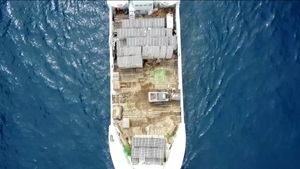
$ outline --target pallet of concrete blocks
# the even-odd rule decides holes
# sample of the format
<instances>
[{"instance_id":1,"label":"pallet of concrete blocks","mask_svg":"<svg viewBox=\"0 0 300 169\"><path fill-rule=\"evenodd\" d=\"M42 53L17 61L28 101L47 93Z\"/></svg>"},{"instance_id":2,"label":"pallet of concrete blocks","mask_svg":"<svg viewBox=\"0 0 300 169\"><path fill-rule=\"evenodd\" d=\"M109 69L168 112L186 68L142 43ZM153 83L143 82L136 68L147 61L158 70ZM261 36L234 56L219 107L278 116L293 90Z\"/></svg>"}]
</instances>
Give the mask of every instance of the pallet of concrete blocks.
<instances>
[{"instance_id":1,"label":"pallet of concrete blocks","mask_svg":"<svg viewBox=\"0 0 300 169\"><path fill-rule=\"evenodd\" d=\"M136 33L137 38L138 37L142 36L142 33L141 28L137 28L135 29Z\"/></svg>"},{"instance_id":2,"label":"pallet of concrete blocks","mask_svg":"<svg viewBox=\"0 0 300 169\"><path fill-rule=\"evenodd\" d=\"M141 55L142 54L141 50L141 46L134 46L136 47L131 47L131 51L132 55Z\"/></svg>"},{"instance_id":3,"label":"pallet of concrete blocks","mask_svg":"<svg viewBox=\"0 0 300 169\"><path fill-rule=\"evenodd\" d=\"M143 59L149 59L150 51L149 46L143 46L142 49L142 55Z\"/></svg>"},{"instance_id":4,"label":"pallet of concrete blocks","mask_svg":"<svg viewBox=\"0 0 300 169\"><path fill-rule=\"evenodd\" d=\"M162 38L163 37L156 37L157 40L156 45L157 46L161 46L162 40L161 42Z\"/></svg>"},{"instance_id":5,"label":"pallet of concrete blocks","mask_svg":"<svg viewBox=\"0 0 300 169\"><path fill-rule=\"evenodd\" d=\"M140 36L139 33L139 28L132 28L133 30L133 35L132 36L136 37Z\"/></svg>"},{"instance_id":6,"label":"pallet of concrete blocks","mask_svg":"<svg viewBox=\"0 0 300 169\"><path fill-rule=\"evenodd\" d=\"M129 28L122 28L123 33L122 31L123 35L124 39L125 38L129 36L130 36Z\"/></svg>"},{"instance_id":7,"label":"pallet of concrete blocks","mask_svg":"<svg viewBox=\"0 0 300 169\"><path fill-rule=\"evenodd\" d=\"M152 28L145 28L146 30L146 36L149 37L150 37L152 33L152 29L151 31Z\"/></svg>"},{"instance_id":8,"label":"pallet of concrete blocks","mask_svg":"<svg viewBox=\"0 0 300 169\"><path fill-rule=\"evenodd\" d=\"M117 37L120 38L118 39L123 38L123 34L122 29L118 29L117 32Z\"/></svg>"},{"instance_id":9,"label":"pallet of concrete blocks","mask_svg":"<svg viewBox=\"0 0 300 169\"><path fill-rule=\"evenodd\" d=\"M160 45L164 46L167 46L168 44L168 37L162 37L162 44Z\"/></svg>"},{"instance_id":10,"label":"pallet of concrete blocks","mask_svg":"<svg viewBox=\"0 0 300 169\"><path fill-rule=\"evenodd\" d=\"M135 24L135 19L129 19L129 26L130 28L134 28Z\"/></svg>"},{"instance_id":11,"label":"pallet of concrete blocks","mask_svg":"<svg viewBox=\"0 0 300 169\"><path fill-rule=\"evenodd\" d=\"M173 55L173 46L167 46L166 59L171 59Z\"/></svg>"},{"instance_id":12,"label":"pallet of concrete blocks","mask_svg":"<svg viewBox=\"0 0 300 169\"><path fill-rule=\"evenodd\" d=\"M133 37L137 36L137 33L135 28L130 28L130 36Z\"/></svg>"},{"instance_id":13,"label":"pallet of concrete blocks","mask_svg":"<svg viewBox=\"0 0 300 169\"><path fill-rule=\"evenodd\" d=\"M152 19L143 19L139 22L141 22L140 25L142 28L151 28L152 26Z\"/></svg>"},{"instance_id":14,"label":"pallet of concrete blocks","mask_svg":"<svg viewBox=\"0 0 300 169\"><path fill-rule=\"evenodd\" d=\"M158 24L159 21L157 19L159 18L151 18L151 27L154 28L160 27L158 26L159 22Z\"/></svg>"},{"instance_id":15,"label":"pallet of concrete blocks","mask_svg":"<svg viewBox=\"0 0 300 169\"><path fill-rule=\"evenodd\" d=\"M159 58L160 56L160 46L153 46L153 53L154 57L153 55L154 58Z\"/></svg>"},{"instance_id":16,"label":"pallet of concrete blocks","mask_svg":"<svg viewBox=\"0 0 300 169\"><path fill-rule=\"evenodd\" d=\"M138 37L134 37L134 43L135 41L134 46L142 46L141 43L140 38Z\"/></svg>"},{"instance_id":17,"label":"pallet of concrete blocks","mask_svg":"<svg viewBox=\"0 0 300 169\"><path fill-rule=\"evenodd\" d=\"M134 46L143 46L143 44L142 37L134 37Z\"/></svg>"},{"instance_id":18,"label":"pallet of concrete blocks","mask_svg":"<svg viewBox=\"0 0 300 169\"><path fill-rule=\"evenodd\" d=\"M155 35L156 36L158 37L162 36L161 29L163 28L153 28L156 30Z\"/></svg>"},{"instance_id":19,"label":"pallet of concrete blocks","mask_svg":"<svg viewBox=\"0 0 300 169\"><path fill-rule=\"evenodd\" d=\"M149 50L149 46L143 46L142 49L142 58L144 59L148 59L149 53L150 53Z\"/></svg>"},{"instance_id":20,"label":"pallet of concrete blocks","mask_svg":"<svg viewBox=\"0 0 300 169\"><path fill-rule=\"evenodd\" d=\"M140 26L140 20L138 19L131 19L130 22L130 27L135 28L139 28Z\"/></svg>"},{"instance_id":21,"label":"pallet of concrete blocks","mask_svg":"<svg viewBox=\"0 0 300 169\"><path fill-rule=\"evenodd\" d=\"M140 55L137 55L133 56L125 56L117 59L118 66L121 68L141 68L143 65L142 61L142 57Z\"/></svg>"},{"instance_id":22,"label":"pallet of concrete blocks","mask_svg":"<svg viewBox=\"0 0 300 169\"><path fill-rule=\"evenodd\" d=\"M124 56L129 55L129 47L124 47L122 48L123 54Z\"/></svg>"},{"instance_id":23,"label":"pallet of concrete blocks","mask_svg":"<svg viewBox=\"0 0 300 169\"><path fill-rule=\"evenodd\" d=\"M176 45L176 41L174 41L174 40L174 36L170 36L172 37L168 37L168 45L170 46L174 46L174 42L175 42Z\"/></svg>"},{"instance_id":24,"label":"pallet of concrete blocks","mask_svg":"<svg viewBox=\"0 0 300 169\"><path fill-rule=\"evenodd\" d=\"M141 47L135 46L131 46L129 47L124 47L122 48L123 50L124 57L125 56L140 55L141 55Z\"/></svg>"},{"instance_id":25,"label":"pallet of concrete blocks","mask_svg":"<svg viewBox=\"0 0 300 169\"><path fill-rule=\"evenodd\" d=\"M124 37L128 37L131 36L130 28L125 28L124 31Z\"/></svg>"},{"instance_id":26,"label":"pallet of concrete blocks","mask_svg":"<svg viewBox=\"0 0 300 169\"><path fill-rule=\"evenodd\" d=\"M151 37L156 36L157 36L157 28L151 28L149 31Z\"/></svg>"},{"instance_id":27,"label":"pallet of concrete blocks","mask_svg":"<svg viewBox=\"0 0 300 169\"><path fill-rule=\"evenodd\" d=\"M123 52L121 51L123 51L121 47L117 49L117 57L122 57L123 56Z\"/></svg>"},{"instance_id":28,"label":"pallet of concrete blocks","mask_svg":"<svg viewBox=\"0 0 300 169\"><path fill-rule=\"evenodd\" d=\"M150 42L150 37L148 36L146 37L145 38L146 44L144 45L149 46Z\"/></svg>"},{"instance_id":29,"label":"pallet of concrete blocks","mask_svg":"<svg viewBox=\"0 0 300 169\"><path fill-rule=\"evenodd\" d=\"M133 31L132 28L126 28L125 31L125 37L132 37L133 32L132 34Z\"/></svg>"},{"instance_id":30,"label":"pallet of concrete blocks","mask_svg":"<svg viewBox=\"0 0 300 169\"><path fill-rule=\"evenodd\" d=\"M147 45L147 37L143 37L143 46Z\"/></svg>"},{"instance_id":31,"label":"pallet of concrete blocks","mask_svg":"<svg viewBox=\"0 0 300 169\"><path fill-rule=\"evenodd\" d=\"M159 58L163 58L162 59L166 58L166 56L167 46L160 46L160 51Z\"/></svg>"},{"instance_id":32,"label":"pallet of concrete blocks","mask_svg":"<svg viewBox=\"0 0 300 169\"><path fill-rule=\"evenodd\" d=\"M173 42L173 49L176 50L177 48L177 36L173 36L172 38Z\"/></svg>"},{"instance_id":33,"label":"pallet of concrete blocks","mask_svg":"<svg viewBox=\"0 0 300 169\"><path fill-rule=\"evenodd\" d=\"M154 46L149 46L149 54L148 58L152 58L150 59L156 58L154 57L155 55L154 50L155 50Z\"/></svg>"},{"instance_id":34,"label":"pallet of concrete blocks","mask_svg":"<svg viewBox=\"0 0 300 169\"><path fill-rule=\"evenodd\" d=\"M132 46L139 46L140 45L138 41L138 38L137 37L133 37L134 45Z\"/></svg>"},{"instance_id":35,"label":"pallet of concrete blocks","mask_svg":"<svg viewBox=\"0 0 300 169\"><path fill-rule=\"evenodd\" d=\"M129 28L130 26L129 20L127 19L123 19L125 20L121 20L122 26L122 28Z\"/></svg>"},{"instance_id":36,"label":"pallet of concrete blocks","mask_svg":"<svg viewBox=\"0 0 300 169\"><path fill-rule=\"evenodd\" d=\"M119 39L125 38L128 37L128 30L127 32L128 28L121 28L123 29L119 29L118 34L119 35L117 35Z\"/></svg>"},{"instance_id":37,"label":"pallet of concrete blocks","mask_svg":"<svg viewBox=\"0 0 300 169\"><path fill-rule=\"evenodd\" d=\"M141 42L139 37L134 37L135 45L133 46L141 46Z\"/></svg>"},{"instance_id":38,"label":"pallet of concrete blocks","mask_svg":"<svg viewBox=\"0 0 300 169\"><path fill-rule=\"evenodd\" d=\"M137 56L138 55L135 56L131 56L131 63L132 67L142 67L142 64L143 63L139 63L141 59L141 62L143 61L142 60L141 55Z\"/></svg>"},{"instance_id":39,"label":"pallet of concrete blocks","mask_svg":"<svg viewBox=\"0 0 300 169\"><path fill-rule=\"evenodd\" d=\"M117 50L121 47L121 41L119 40L115 42L117 43L116 44Z\"/></svg>"},{"instance_id":40,"label":"pallet of concrete blocks","mask_svg":"<svg viewBox=\"0 0 300 169\"><path fill-rule=\"evenodd\" d=\"M172 33L173 29L171 28L167 28L165 29L166 33L166 36L171 37L172 35Z\"/></svg>"},{"instance_id":41,"label":"pallet of concrete blocks","mask_svg":"<svg viewBox=\"0 0 300 169\"><path fill-rule=\"evenodd\" d=\"M158 37L165 36L165 32L164 28L151 28L150 32L150 36Z\"/></svg>"},{"instance_id":42,"label":"pallet of concrete blocks","mask_svg":"<svg viewBox=\"0 0 300 169\"><path fill-rule=\"evenodd\" d=\"M152 21L152 27L155 28L163 28L165 25L165 19L163 18L153 18Z\"/></svg>"},{"instance_id":43,"label":"pallet of concrete blocks","mask_svg":"<svg viewBox=\"0 0 300 169\"><path fill-rule=\"evenodd\" d=\"M134 46L134 38L130 37L126 38L127 47L128 46Z\"/></svg>"},{"instance_id":44,"label":"pallet of concrete blocks","mask_svg":"<svg viewBox=\"0 0 300 169\"><path fill-rule=\"evenodd\" d=\"M158 46L166 45L164 43L164 37L158 37L158 44L157 42Z\"/></svg>"},{"instance_id":45,"label":"pallet of concrete blocks","mask_svg":"<svg viewBox=\"0 0 300 169\"><path fill-rule=\"evenodd\" d=\"M161 46L161 43L162 37L154 37L155 39L155 45L153 46Z\"/></svg>"},{"instance_id":46,"label":"pallet of concrete blocks","mask_svg":"<svg viewBox=\"0 0 300 169\"><path fill-rule=\"evenodd\" d=\"M120 39L122 39L128 36L127 28L120 28L122 29L118 29L117 32L117 37Z\"/></svg>"},{"instance_id":47,"label":"pallet of concrete blocks","mask_svg":"<svg viewBox=\"0 0 300 169\"><path fill-rule=\"evenodd\" d=\"M158 38L157 37L153 37L152 40L152 44L150 45L154 46L158 46Z\"/></svg>"},{"instance_id":48,"label":"pallet of concrete blocks","mask_svg":"<svg viewBox=\"0 0 300 169\"><path fill-rule=\"evenodd\" d=\"M151 36L150 42L150 46L155 46L155 39L152 37Z\"/></svg>"},{"instance_id":49,"label":"pallet of concrete blocks","mask_svg":"<svg viewBox=\"0 0 300 169\"><path fill-rule=\"evenodd\" d=\"M143 37L147 36L147 34L148 30L145 28L139 28L140 32L140 36L144 36Z\"/></svg>"},{"instance_id":50,"label":"pallet of concrete blocks","mask_svg":"<svg viewBox=\"0 0 300 169\"><path fill-rule=\"evenodd\" d=\"M149 51L147 52L149 52L148 59L153 59L154 58L154 54L153 50L154 50L153 46L148 46Z\"/></svg>"},{"instance_id":51,"label":"pallet of concrete blocks","mask_svg":"<svg viewBox=\"0 0 300 169\"><path fill-rule=\"evenodd\" d=\"M159 21L160 25L159 23L160 27L165 27L165 18L159 18Z\"/></svg>"},{"instance_id":52,"label":"pallet of concrete blocks","mask_svg":"<svg viewBox=\"0 0 300 169\"><path fill-rule=\"evenodd\" d=\"M152 28L155 28L153 26L153 22L154 18L149 18L149 20L148 18L149 22L150 25L148 25Z\"/></svg>"},{"instance_id":53,"label":"pallet of concrete blocks","mask_svg":"<svg viewBox=\"0 0 300 169\"><path fill-rule=\"evenodd\" d=\"M145 46L146 44L145 37L137 37L138 41L138 45L141 46Z\"/></svg>"},{"instance_id":54,"label":"pallet of concrete blocks","mask_svg":"<svg viewBox=\"0 0 300 169\"><path fill-rule=\"evenodd\" d=\"M153 43L153 38L151 37L147 37L147 45L150 46L154 46L152 45Z\"/></svg>"},{"instance_id":55,"label":"pallet of concrete blocks","mask_svg":"<svg viewBox=\"0 0 300 169\"><path fill-rule=\"evenodd\" d=\"M146 24L145 21L146 23L145 19L142 19L140 22L141 29L142 28L146 28Z\"/></svg>"},{"instance_id":56,"label":"pallet of concrete blocks","mask_svg":"<svg viewBox=\"0 0 300 169\"><path fill-rule=\"evenodd\" d=\"M163 45L164 41L164 37L155 37L157 40L157 44L154 46L159 46Z\"/></svg>"},{"instance_id":57,"label":"pallet of concrete blocks","mask_svg":"<svg viewBox=\"0 0 300 169\"><path fill-rule=\"evenodd\" d=\"M129 31L129 35L130 37L134 37L135 36L135 32L134 28L129 28L128 31Z\"/></svg>"},{"instance_id":58,"label":"pallet of concrete blocks","mask_svg":"<svg viewBox=\"0 0 300 169\"><path fill-rule=\"evenodd\" d=\"M126 40L124 39L120 40L119 40L115 43L117 43L117 50L119 47L123 47L126 46Z\"/></svg>"},{"instance_id":59,"label":"pallet of concrete blocks","mask_svg":"<svg viewBox=\"0 0 300 169\"><path fill-rule=\"evenodd\" d=\"M121 46L121 42L119 41L117 41L117 57L119 57L123 56L122 47Z\"/></svg>"},{"instance_id":60,"label":"pallet of concrete blocks","mask_svg":"<svg viewBox=\"0 0 300 169\"><path fill-rule=\"evenodd\" d=\"M141 56L142 52L142 47L141 46L137 46L137 50L136 55L137 55Z\"/></svg>"},{"instance_id":61,"label":"pallet of concrete blocks","mask_svg":"<svg viewBox=\"0 0 300 169\"><path fill-rule=\"evenodd\" d=\"M160 46L156 46L156 58L160 58L160 50L161 50Z\"/></svg>"},{"instance_id":62,"label":"pallet of concrete blocks","mask_svg":"<svg viewBox=\"0 0 300 169\"><path fill-rule=\"evenodd\" d=\"M140 27L141 23L140 19L136 19L136 26L135 24L136 28L140 28L141 26Z\"/></svg>"},{"instance_id":63,"label":"pallet of concrete blocks","mask_svg":"<svg viewBox=\"0 0 300 169\"><path fill-rule=\"evenodd\" d=\"M166 34L165 28L159 28L159 36L163 37L167 35Z\"/></svg>"}]
</instances>

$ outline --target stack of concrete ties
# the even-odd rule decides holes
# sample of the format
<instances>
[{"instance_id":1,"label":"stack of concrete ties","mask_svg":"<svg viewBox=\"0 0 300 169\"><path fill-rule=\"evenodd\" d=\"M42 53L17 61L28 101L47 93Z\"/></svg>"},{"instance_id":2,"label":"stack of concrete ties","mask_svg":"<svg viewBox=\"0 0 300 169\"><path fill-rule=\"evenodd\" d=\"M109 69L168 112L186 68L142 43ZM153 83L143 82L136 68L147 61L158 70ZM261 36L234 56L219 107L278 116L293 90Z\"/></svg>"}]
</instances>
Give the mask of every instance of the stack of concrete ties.
<instances>
[{"instance_id":1,"label":"stack of concrete ties","mask_svg":"<svg viewBox=\"0 0 300 169\"><path fill-rule=\"evenodd\" d=\"M141 22L140 25L142 28L150 28L152 24L151 22L153 21L150 19L141 19L140 22Z\"/></svg>"},{"instance_id":2,"label":"stack of concrete ties","mask_svg":"<svg viewBox=\"0 0 300 169\"><path fill-rule=\"evenodd\" d=\"M140 55L141 55L141 47L139 46L131 46L129 47L122 47L124 57L125 56Z\"/></svg>"},{"instance_id":3,"label":"stack of concrete ties","mask_svg":"<svg viewBox=\"0 0 300 169\"><path fill-rule=\"evenodd\" d=\"M173 55L173 46L167 46L166 57L166 59L171 59Z\"/></svg>"},{"instance_id":4,"label":"stack of concrete ties","mask_svg":"<svg viewBox=\"0 0 300 169\"><path fill-rule=\"evenodd\" d=\"M165 18L145 18L141 19L125 19L121 21L122 23L122 28L161 28L165 27Z\"/></svg>"},{"instance_id":5,"label":"stack of concrete ties","mask_svg":"<svg viewBox=\"0 0 300 169\"><path fill-rule=\"evenodd\" d=\"M161 52L161 48L162 46L144 46L142 49L142 55L143 59L148 59L161 58L165 58L165 54L161 53L163 52L166 52L164 51ZM165 48L163 46L163 51Z\"/></svg>"},{"instance_id":6,"label":"stack of concrete ties","mask_svg":"<svg viewBox=\"0 0 300 169\"><path fill-rule=\"evenodd\" d=\"M130 26L129 20L130 21L129 19L123 19L125 20L121 20L122 24L122 28L129 28Z\"/></svg>"},{"instance_id":7,"label":"stack of concrete ties","mask_svg":"<svg viewBox=\"0 0 300 169\"><path fill-rule=\"evenodd\" d=\"M155 18L151 19L152 21L151 20L152 24L151 27L156 28L161 28L165 27L165 19L163 18Z\"/></svg>"},{"instance_id":8,"label":"stack of concrete ties","mask_svg":"<svg viewBox=\"0 0 300 169\"><path fill-rule=\"evenodd\" d=\"M120 40L118 41L117 42L117 47L116 45L117 49L117 57L122 56L123 56L123 52L122 47L126 46L126 42L124 40Z\"/></svg>"},{"instance_id":9,"label":"stack of concrete ties","mask_svg":"<svg viewBox=\"0 0 300 169\"><path fill-rule=\"evenodd\" d=\"M118 63L119 67L129 68L133 66L133 67L137 67L142 66L142 59L164 58L168 59L172 58L173 51L177 46L176 36L173 36L172 28L165 28L165 18L152 18L148 19L136 19L122 20L122 28L118 30L118 34L117 35L119 40L124 42L117 42L117 49Z\"/></svg>"},{"instance_id":10,"label":"stack of concrete ties","mask_svg":"<svg viewBox=\"0 0 300 169\"><path fill-rule=\"evenodd\" d=\"M117 63L120 68L142 68L143 64L142 57L140 55L137 55L133 56L126 56L120 57L117 59Z\"/></svg>"},{"instance_id":11,"label":"stack of concrete ties","mask_svg":"<svg viewBox=\"0 0 300 169\"><path fill-rule=\"evenodd\" d=\"M173 50L175 50L177 47L177 37L175 36L171 36L173 37L169 37L168 41L168 45L171 46L173 46Z\"/></svg>"},{"instance_id":12,"label":"stack of concrete ties","mask_svg":"<svg viewBox=\"0 0 300 169\"><path fill-rule=\"evenodd\" d=\"M141 24L139 19L129 19L130 27L133 28L140 28L141 26L140 27Z\"/></svg>"},{"instance_id":13,"label":"stack of concrete ties","mask_svg":"<svg viewBox=\"0 0 300 169\"><path fill-rule=\"evenodd\" d=\"M152 28L148 30L147 35L147 36L156 37L161 37L166 36L166 28Z\"/></svg>"},{"instance_id":14,"label":"stack of concrete ties","mask_svg":"<svg viewBox=\"0 0 300 169\"><path fill-rule=\"evenodd\" d=\"M127 46L143 46L147 45L146 39L147 41L147 39L143 37L130 37L128 38L127 39Z\"/></svg>"},{"instance_id":15,"label":"stack of concrete ties","mask_svg":"<svg viewBox=\"0 0 300 169\"><path fill-rule=\"evenodd\" d=\"M167 46L160 46L160 52L158 56L158 58L166 58L166 56Z\"/></svg>"},{"instance_id":16,"label":"stack of concrete ties","mask_svg":"<svg viewBox=\"0 0 300 169\"><path fill-rule=\"evenodd\" d=\"M171 37L173 33L172 32L172 28L166 28L166 36Z\"/></svg>"}]
</instances>

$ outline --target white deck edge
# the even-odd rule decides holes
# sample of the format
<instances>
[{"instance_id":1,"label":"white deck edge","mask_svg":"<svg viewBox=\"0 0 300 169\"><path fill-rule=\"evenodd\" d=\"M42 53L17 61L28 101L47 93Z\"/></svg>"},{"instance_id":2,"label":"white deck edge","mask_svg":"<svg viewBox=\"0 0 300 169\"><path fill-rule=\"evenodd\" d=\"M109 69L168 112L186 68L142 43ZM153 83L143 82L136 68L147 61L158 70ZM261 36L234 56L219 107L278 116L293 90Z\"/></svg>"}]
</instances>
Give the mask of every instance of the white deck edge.
<instances>
[{"instance_id":1,"label":"white deck edge","mask_svg":"<svg viewBox=\"0 0 300 169\"><path fill-rule=\"evenodd\" d=\"M182 122L179 124L176 135L175 136L174 141L172 145L169 157L164 167L164 169L180 169L182 166L184 158L186 146L186 132L184 118L184 108L183 91L182 70L182 64L181 45L181 41L180 12L180 0L176 5L176 23L178 50L177 49L178 55L178 73L179 79L178 79L181 98L180 105L181 103L181 118Z\"/></svg>"},{"instance_id":2,"label":"white deck edge","mask_svg":"<svg viewBox=\"0 0 300 169\"><path fill-rule=\"evenodd\" d=\"M109 136L108 134L109 146L110 152L113 164L115 168L116 169L133 169L124 151L124 149L120 139L119 134L114 125L110 125L109 128ZM111 135L113 137L113 141L110 140Z\"/></svg>"},{"instance_id":3,"label":"white deck edge","mask_svg":"<svg viewBox=\"0 0 300 169\"><path fill-rule=\"evenodd\" d=\"M110 116L111 114L110 119L110 123L112 126L113 122L113 116L112 112L113 108L112 99L113 88L111 84L113 84L112 77L114 68L113 53L113 43L112 45L113 29L114 29L113 26L113 21L112 17L113 17L112 11L112 7L111 6L107 6L109 7L109 49L110 53L109 57L110 61Z\"/></svg>"},{"instance_id":4,"label":"white deck edge","mask_svg":"<svg viewBox=\"0 0 300 169\"><path fill-rule=\"evenodd\" d=\"M110 152L112 161L115 169L180 169L182 165L185 153L186 143L186 133L184 119L184 107L183 94L182 67L181 44L181 39L180 16L180 0L176 5L176 26L177 30L178 52L178 66L179 86L181 98L180 105L181 103L181 113L182 123L180 123L172 145L169 157L167 161L163 166L151 165L131 165L124 151L124 149L120 139L119 133L113 123L113 117L112 112L113 108L112 103L112 96L113 90L112 85L110 85L110 124L109 128L108 139ZM110 84L112 83L112 76L114 67L113 54L113 48L112 39L113 35L112 7L108 5L109 11L109 44L110 56L109 54L110 60ZM111 136L113 137L114 141L110 141Z\"/></svg>"},{"instance_id":5,"label":"white deck edge","mask_svg":"<svg viewBox=\"0 0 300 169\"><path fill-rule=\"evenodd\" d=\"M180 0L176 5L176 21L177 35L178 51L177 49L178 57L178 72L179 80L178 78L179 83L179 87L181 96L180 107L181 105L181 113L182 123L184 123L184 106L183 89L182 72L182 63L181 46L181 38L180 15Z\"/></svg>"},{"instance_id":6,"label":"white deck edge","mask_svg":"<svg viewBox=\"0 0 300 169\"><path fill-rule=\"evenodd\" d=\"M124 148L120 139L119 133L113 123L113 117L112 113L113 111L112 96L113 90L112 85L110 85L110 123L108 135L108 139L110 152L111 158L115 169L133 169L124 151ZM113 17L112 11L112 7L108 5L109 11L109 49L110 53L109 57L110 61L110 84L113 84L112 81L112 77L114 68L113 51L113 44L112 39L113 35L113 21L112 17ZM114 141L110 141L110 140L111 135L112 136Z\"/></svg>"},{"instance_id":7,"label":"white deck edge","mask_svg":"<svg viewBox=\"0 0 300 169\"><path fill-rule=\"evenodd\" d=\"M180 169L183 163L184 155L185 155L186 141L185 123L180 123L178 129L173 143L171 149L169 157L166 163L165 164L164 169Z\"/></svg>"},{"instance_id":8,"label":"white deck edge","mask_svg":"<svg viewBox=\"0 0 300 169\"><path fill-rule=\"evenodd\" d=\"M169 157L165 165L164 169L180 169L183 164L186 146L186 131L184 117L184 105L183 90L182 69L182 65L181 44L181 34L180 13L180 0L176 5L176 23L178 50L177 49L178 57L178 72L179 80L178 78L181 98L180 102L181 110L181 121L182 121L179 125L172 145Z\"/></svg>"}]
</instances>

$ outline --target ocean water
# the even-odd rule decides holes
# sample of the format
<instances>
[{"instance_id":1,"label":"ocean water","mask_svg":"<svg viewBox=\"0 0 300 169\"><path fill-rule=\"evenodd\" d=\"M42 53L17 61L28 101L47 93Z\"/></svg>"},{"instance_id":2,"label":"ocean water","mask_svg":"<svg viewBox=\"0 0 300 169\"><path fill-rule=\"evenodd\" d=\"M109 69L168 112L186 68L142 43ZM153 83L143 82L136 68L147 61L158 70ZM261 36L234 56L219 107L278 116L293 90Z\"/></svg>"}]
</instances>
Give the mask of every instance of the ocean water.
<instances>
[{"instance_id":1,"label":"ocean water","mask_svg":"<svg viewBox=\"0 0 300 169\"><path fill-rule=\"evenodd\" d=\"M212 2L184 1L181 5L181 16L185 117L187 133L187 145L183 168L192 169L300 169L300 164L300 40L300 3L291 1L287 2L246 1L242 2L226 1ZM108 10L104 1L0 1L0 169L78 169L113 169L107 142L107 131L109 123L109 62L108 39Z\"/></svg>"}]
</instances>

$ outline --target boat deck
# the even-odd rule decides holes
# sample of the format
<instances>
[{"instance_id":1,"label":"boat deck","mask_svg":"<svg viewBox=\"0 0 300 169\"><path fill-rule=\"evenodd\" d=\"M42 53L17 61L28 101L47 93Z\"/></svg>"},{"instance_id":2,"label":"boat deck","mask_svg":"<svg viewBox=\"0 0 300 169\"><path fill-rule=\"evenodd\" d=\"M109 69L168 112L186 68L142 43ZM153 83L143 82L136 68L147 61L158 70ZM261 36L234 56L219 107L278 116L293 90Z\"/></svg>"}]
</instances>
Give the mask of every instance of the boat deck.
<instances>
[{"instance_id":1,"label":"boat deck","mask_svg":"<svg viewBox=\"0 0 300 169\"><path fill-rule=\"evenodd\" d=\"M154 60L146 62L144 68L140 69L122 70L116 70L119 74L120 89L116 90L115 91L112 97L113 101L113 107L116 108L122 106L123 110L123 119L129 119L130 123L130 127L125 130L122 126L123 121L115 121L118 125L125 138L130 138L135 135L173 135L177 125L179 124L181 119L180 112L180 101L172 101L160 104L150 103L148 100L148 91L170 91L178 92L177 58L174 58L169 60L162 60L158 62ZM118 112L115 108L114 114Z\"/></svg>"},{"instance_id":2,"label":"boat deck","mask_svg":"<svg viewBox=\"0 0 300 169\"><path fill-rule=\"evenodd\" d=\"M161 91L171 93L180 93L178 86L178 58L176 48L171 55L172 57L167 58L143 59L142 64L142 68L131 68L123 69L119 68L117 60L118 58L118 48L114 48L114 69L113 80L112 103L114 124L117 126L121 133L121 139L129 144L130 144L132 137L136 135L155 135L164 136L170 145L179 123L181 122L181 114L180 101L169 101L162 103L150 103L148 100L148 92ZM116 11L113 17L114 23L114 33L117 38L118 29L122 29L122 20L128 19L128 15L123 11ZM167 8L163 9L160 9L150 16L149 15L137 17L150 18L166 18L167 13L174 12L175 8ZM175 35L171 33L170 37L176 36L176 28L174 28ZM171 46L173 44L165 44Z\"/></svg>"}]
</instances>

